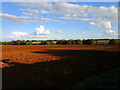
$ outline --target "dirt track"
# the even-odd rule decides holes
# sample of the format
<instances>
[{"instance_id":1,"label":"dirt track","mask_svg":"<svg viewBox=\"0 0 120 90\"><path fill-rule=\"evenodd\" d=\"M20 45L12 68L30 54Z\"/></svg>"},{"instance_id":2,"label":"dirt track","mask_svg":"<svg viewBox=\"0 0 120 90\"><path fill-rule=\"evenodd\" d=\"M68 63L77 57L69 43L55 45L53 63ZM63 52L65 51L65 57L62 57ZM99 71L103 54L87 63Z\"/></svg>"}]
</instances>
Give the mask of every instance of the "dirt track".
<instances>
[{"instance_id":1,"label":"dirt track","mask_svg":"<svg viewBox=\"0 0 120 90\"><path fill-rule=\"evenodd\" d=\"M88 77L95 76L101 73L111 69L120 68L119 62L120 63L118 56L120 55L120 50L119 46L99 45L32 45L26 46L18 45L3 45L2 48L3 55L2 56L2 61L9 66L3 67L3 88L23 88L50 87L70 87L70 86L83 80Z\"/></svg>"}]
</instances>

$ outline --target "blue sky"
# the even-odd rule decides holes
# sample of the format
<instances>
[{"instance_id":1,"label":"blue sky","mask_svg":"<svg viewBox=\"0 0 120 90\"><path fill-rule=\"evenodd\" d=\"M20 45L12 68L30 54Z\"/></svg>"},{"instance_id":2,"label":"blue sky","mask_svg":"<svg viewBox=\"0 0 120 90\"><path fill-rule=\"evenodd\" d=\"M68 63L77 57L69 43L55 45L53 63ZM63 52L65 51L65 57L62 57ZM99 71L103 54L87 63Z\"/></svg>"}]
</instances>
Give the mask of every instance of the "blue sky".
<instances>
[{"instance_id":1,"label":"blue sky","mask_svg":"<svg viewBox=\"0 0 120 90\"><path fill-rule=\"evenodd\" d=\"M117 20L118 10L118 3L116 2L88 2L60 2L55 3L47 2L45 3L43 2L4 2L2 4L2 12L0 13L0 17L2 17L2 31L3 31L2 35L3 35L2 39L5 40L14 40L21 39L19 40L28 39L38 39L42 40L42 39L46 40L51 39L82 39L99 38L103 38L101 39L108 38L118 38L118 24Z\"/></svg>"}]
</instances>

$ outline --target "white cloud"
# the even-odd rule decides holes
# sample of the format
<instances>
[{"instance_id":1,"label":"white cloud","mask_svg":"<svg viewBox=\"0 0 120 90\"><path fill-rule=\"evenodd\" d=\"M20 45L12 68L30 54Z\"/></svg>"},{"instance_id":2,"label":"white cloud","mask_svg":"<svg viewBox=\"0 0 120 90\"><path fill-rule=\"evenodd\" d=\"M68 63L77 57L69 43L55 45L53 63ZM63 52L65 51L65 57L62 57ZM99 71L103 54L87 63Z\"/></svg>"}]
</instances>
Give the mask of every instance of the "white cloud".
<instances>
[{"instance_id":1,"label":"white cloud","mask_svg":"<svg viewBox=\"0 0 120 90\"><path fill-rule=\"evenodd\" d=\"M50 31L45 29L45 26L42 25L37 28L35 28L35 32L30 34L29 34L25 32L18 31L12 32L12 36L8 36L4 37L4 40L11 40L24 39L47 39L51 37L52 39L52 36L50 36Z\"/></svg>"},{"instance_id":2,"label":"white cloud","mask_svg":"<svg viewBox=\"0 0 120 90\"><path fill-rule=\"evenodd\" d=\"M65 3L56 3L56 4L53 9L55 10L52 10L54 14L63 15L66 17L73 17L84 16L82 17L87 16L86 9L88 6L86 5L80 5L67 3L63 2Z\"/></svg>"},{"instance_id":3,"label":"white cloud","mask_svg":"<svg viewBox=\"0 0 120 90\"><path fill-rule=\"evenodd\" d=\"M25 11L30 12L37 13L41 12L39 10L27 8L28 9L20 9L21 11Z\"/></svg>"},{"instance_id":4,"label":"white cloud","mask_svg":"<svg viewBox=\"0 0 120 90\"><path fill-rule=\"evenodd\" d=\"M34 2L21 2L23 3L19 3L19 5L23 6L24 9L20 9L25 16L18 16L7 14L2 14L1 12L0 16L4 17L3 18L3 19L11 21L18 23L36 22L63 22L63 23L67 21L68 20L76 20L77 22L82 21L87 21L90 22L88 23L97 27L108 29L112 29L112 25L111 24L112 20L117 20L118 12L118 8L114 6L107 7L105 6L101 6L97 7L89 5L85 5L73 4L64 2L60 3L61 2L56 3L46 2L38 2L40 3ZM49 14L49 15L47 19L44 14ZM67 19L66 21L62 21L63 19ZM98 19L101 18L101 20ZM62 14L62 18L61 16ZM57 20L58 19L60 20Z\"/></svg>"},{"instance_id":5,"label":"white cloud","mask_svg":"<svg viewBox=\"0 0 120 90\"><path fill-rule=\"evenodd\" d=\"M98 20L94 22L90 22L90 24L94 26L103 28L108 29L112 29L111 22L109 21L102 20Z\"/></svg>"},{"instance_id":6,"label":"white cloud","mask_svg":"<svg viewBox=\"0 0 120 90\"><path fill-rule=\"evenodd\" d=\"M46 18L42 18L44 17L40 18L40 20L47 22L53 21L55 22L59 22L61 21L52 19Z\"/></svg>"},{"instance_id":7,"label":"white cloud","mask_svg":"<svg viewBox=\"0 0 120 90\"><path fill-rule=\"evenodd\" d=\"M99 7L95 7L91 6L86 10L90 13L93 13L91 14L94 18L95 16L99 17L103 17L109 19L117 19L118 15L118 8L114 6L108 7L103 6Z\"/></svg>"},{"instance_id":8,"label":"white cloud","mask_svg":"<svg viewBox=\"0 0 120 90\"><path fill-rule=\"evenodd\" d=\"M19 4L25 7L34 8L44 9L49 8L49 9L53 7L53 5L51 3L47 2L38 2L40 3L34 2L25 2L27 3L23 2Z\"/></svg>"},{"instance_id":9,"label":"white cloud","mask_svg":"<svg viewBox=\"0 0 120 90\"><path fill-rule=\"evenodd\" d=\"M38 9L37 12L42 13L51 13L59 15L72 16L72 17L77 16L86 16L85 9L89 6L85 5L80 5L67 3L63 2L62 3L58 2L60 3L55 3L53 4L49 2L43 2L39 3L33 2L28 2L24 3L20 3L20 5L21 5L28 8L34 8ZM36 10L28 10L31 11L36 12ZM22 8L21 10L23 10Z\"/></svg>"},{"instance_id":10,"label":"white cloud","mask_svg":"<svg viewBox=\"0 0 120 90\"><path fill-rule=\"evenodd\" d=\"M37 28L35 28L35 33L33 34L28 34L25 32L18 32L20 31L12 32L12 34L16 37L27 37L25 36L30 37L34 37L32 36L36 37L40 36L49 35L50 33L50 31L45 29L45 26L42 25Z\"/></svg>"},{"instance_id":11,"label":"white cloud","mask_svg":"<svg viewBox=\"0 0 120 90\"><path fill-rule=\"evenodd\" d=\"M84 18L80 18L72 17L68 17L64 16L66 17L58 17L61 19L68 19L75 20L88 21L96 21L94 19Z\"/></svg>"},{"instance_id":12,"label":"white cloud","mask_svg":"<svg viewBox=\"0 0 120 90\"><path fill-rule=\"evenodd\" d=\"M90 5L85 5L73 4L64 2L60 3L61 2L57 3L54 3L54 4L50 2L38 2L40 3L34 2L24 2L19 4L25 7L27 7L27 9L21 9L19 10L26 11L27 13L31 12L29 13L35 13L33 14L37 13L44 14L52 13L50 14L62 15L66 18L69 19L73 18L77 17L75 18L85 17L89 17L93 18L98 17L105 19L111 19L109 20L117 19L118 13L118 8L114 6L108 7L103 6L99 7L95 7ZM87 19L86 21L88 21Z\"/></svg>"},{"instance_id":13,"label":"white cloud","mask_svg":"<svg viewBox=\"0 0 120 90\"><path fill-rule=\"evenodd\" d=\"M41 17L38 15L34 15L33 13L29 13L23 12L26 16L17 16L8 14L0 13L0 18L1 16L3 20L7 20L15 23L22 23L35 22L49 22L53 21L54 22L59 22L61 21L47 18Z\"/></svg>"},{"instance_id":14,"label":"white cloud","mask_svg":"<svg viewBox=\"0 0 120 90\"><path fill-rule=\"evenodd\" d=\"M114 36L118 35L118 32L113 30L108 30L105 32L109 35L116 35Z\"/></svg>"},{"instance_id":15,"label":"white cloud","mask_svg":"<svg viewBox=\"0 0 120 90\"><path fill-rule=\"evenodd\" d=\"M78 20L87 21L94 21L94 19L85 18L81 18Z\"/></svg>"},{"instance_id":16,"label":"white cloud","mask_svg":"<svg viewBox=\"0 0 120 90\"><path fill-rule=\"evenodd\" d=\"M12 15L8 14L0 13L0 17L1 17L6 20L8 20L14 22L20 23L24 23L28 20L25 20L29 18L30 17L24 17Z\"/></svg>"},{"instance_id":17,"label":"white cloud","mask_svg":"<svg viewBox=\"0 0 120 90\"><path fill-rule=\"evenodd\" d=\"M62 30L58 30L57 33L63 33L63 31Z\"/></svg>"},{"instance_id":18,"label":"white cloud","mask_svg":"<svg viewBox=\"0 0 120 90\"><path fill-rule=\"evenodd\" d=\"M12 32L12 34L16 37L24 37L28 35L26 32L21 32L15 31L17 32Z\"/></svg>"},{"instance_id":19,"label":"white cloud","mask_svg":"<svg viewBox=\"0 0 120 90\"><path fill-rule=\"evenodd\" d=\"M30 3L26 2L28 3L21 3L21 5L31 9L27 10L28 11L32 13L33 12L35 12L41 14L48 14L46 13L57 15L64 15L61 17L57 16L56 18L62 19L73 20L89 21L93 21L89 23L97 27L101 27L106 29L110 29L112 28L111 23L112 20L117 20L118 14L118 8L114 6L107 7L105 6L96 7L91 5L85 5L73 4L65 2L61 2L55 3L54 4L50 2L42 2L38 3L34 2L28 2ZM99 19L97 18L101 18L101 20L96 21L96 19ZM34 8L38 9L36 10L31 10ZM49 20L51 21L58 21L56 20ZM52 15L48 15L51 17L49 19L53 16Z\"/></svg>"},{"instance_id":20,"label":"white cloud","mask_svg":"<svg viewBox=\"0 0 120 90\"><path fill-rule=\"evenodd\" d=\"M27 8L28 9L19 9L20 11L24 11L28 13L38 13L47 14L51 12L44 10L40 10Z\"/></svg>"},{"instance_id":21,"label":"white cloud","mask_svg":"<svg viewBox=\"0 0 120 90\"><path fill-rule=\"evenodd\" d=\"M34 33L37 35L46 35L50 34L50 31L45 29L45 26L42 25L37 28L35 28L36 32Z\"/></svg>"}]
</instances>

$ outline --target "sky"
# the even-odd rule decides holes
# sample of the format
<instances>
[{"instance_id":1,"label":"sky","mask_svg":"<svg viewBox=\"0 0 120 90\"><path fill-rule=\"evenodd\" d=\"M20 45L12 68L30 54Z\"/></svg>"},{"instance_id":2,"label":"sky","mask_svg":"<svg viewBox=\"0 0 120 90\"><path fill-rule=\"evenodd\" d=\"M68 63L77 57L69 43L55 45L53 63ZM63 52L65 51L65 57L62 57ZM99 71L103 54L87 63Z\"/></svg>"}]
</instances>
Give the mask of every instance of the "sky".
<instances>
[{"instance_id":1,"label":"sky","mask_svg":"<svg viewBox=\"0 0 120 90\"><path fill-rule=\"evenodd\" d=\"M2 21L2 39L3 41L12 40L45 40L54 39L52 40L59 39L111 39L118 38L118 3L116 2L2 2L2 11L0 14L0 18L2 18L1 23Z\"/></svg>"}]
</instances>

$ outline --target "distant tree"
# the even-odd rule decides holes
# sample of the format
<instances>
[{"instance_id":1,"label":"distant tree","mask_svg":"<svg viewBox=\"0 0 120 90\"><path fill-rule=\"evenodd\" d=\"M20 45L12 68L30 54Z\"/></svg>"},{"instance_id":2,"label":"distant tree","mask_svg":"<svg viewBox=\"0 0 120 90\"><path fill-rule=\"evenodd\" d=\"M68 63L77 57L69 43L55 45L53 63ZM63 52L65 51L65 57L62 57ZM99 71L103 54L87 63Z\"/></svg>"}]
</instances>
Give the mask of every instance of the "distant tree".
<instances>
[{"instance_id":1,"label":"distant tree","mask_svg":"<svg viewBox=\"0 0 120 90\"><path fill-rule=\"evenodd\" d=\"M66 40L60 40L55 43L57 44L66 44Z\"/></svg>"},{"instance_id":2,"label":"distant tree","mask_svg":"<svg viewBox=\"0 0 120 90\"><path fill-rule=\"evenodd\" d=\"M109 42L109 45L120 45L120 41L115 39L111 39Z\"/></svg>"},{"instance_id":3,"label":"distant tree","mask_svg":"<svg viewBox=\"0 0 120 90\"><path fill-rule=\"evenodd\" d=\"M71 41L72 44L76 44L76 41L74 40Z\"/></svg>"},{"instance_id":4,"label":"distant tree","mask_svg":"<svg viewBox=\"0 0 120 90\"><path fill-rule=\"evenodd\" d=\"M82 40L76 40L76 44L82 45Z\"/></svg>"},{"instance_id":5,"label":"distant tree","mask_svg":"<svg viewBox=\"0 0 120 90\"><path fill-rule=\"evenodd\" d=\"M65 45L66 44L66 40L62 39L64 40L61 40L61 44Z\"/></svg>"},{"instance_id":6,"label":"distant tree","mask_svg":"<svg viewBox=\"0 0 120 90\"><path fill-rule=\"evenodd\" d=\"M57 39L56 44L61 44L60 40L58 40Z\"/></svg>"},{"instance_id":7,"label":"distant tree","mask_svg":"<svg viewBox=\"0 0 120 90\"><path fill-rule=\"evenodd\" d=\"M83 40L83 43L84 45L88 43L87 42L86 40Z\"/></svg>"},{"instance_id":8,"label":"distant tree","mask_svg":"<svg viewBox=\"0 0 120 90\"><path fill-rule=\"evenodd\" d=\"M43 41L42 40L41 45L48 45L48 42L47 41Z\"/></svg>"},{"instance_id":9,"label":"distant tree","mask_svg":"<svg viewBox=\"0 0 120 90\"><path fill-rule=\"evenodd\" d=\"M64 43L64 44L71 45L72 43L72 41L70 40L66 40Z\"/></svg>"},{"instance_id":10,"label":"distant tree","mask_svg":"<svg viewBox=\"0 0 120 90\"><path fill-rule=\"evenodd\" d=\"M32 42L30 40L26 40L26 42Z\"/></svg>"},{"instance_id":11,"label":"distant tree","mask_svg":"<svg viewBox=\"0 0 120 90\"><path fill-rule=\"evenodd\" d=\"M20 45L25 45L25 40L21 40L20 43Z\"/></svg>"},{"instance_id":12,"label":"distant tree","mask_svg":"<svg viewBox=\"0 0 120 90\"><path fill-rule=\"evenodd\" d=\"M21 45L21 41L20 40L16 40L18 41L15 41L16 45Z\"/></svg>"},{"instance_id":13,"label":"distant tree","mask_svg":"<svg viewBox=\"0 0 120 90\"><path fill-rule=\"evenodd\" d=\"M48 45L51 45L53 43L51 42L53 41L49 40L45 42L47 46Z\"/></svg>"},{"instance_id":14,"label":"distant tree","mask_svg":"<svg viewBox=\"0 0 120 90\"><path fill-rule=\"evenodd\" d=\"M7 45L9 44L5 41L1 43L3 44L1 45Z\"/></svg>"},{"instance_id":15,"label":"distant tree","mask_svg":"<svg viewBox=\"0 0 120 90\"><path fill-rule=\"evenodd\" d=\"M26 40L25 45L32 45L32 42L31 41L27 41Z\"/></svg>"},{"instance_id":16,"label":"distant tree","mask_svg":"<svg viewBox=\"0 0 120 90\"><path fill-rule=\"evenodd\" d=\"M51 44L56 45L57 44L57 40L53 40L51 43Z\"/></svg>"},{"instance_id":17,"label":"distant tree","mask_svg":"<svg viewBox=\"0 0 120 90\"><path fill-rule=\"evenodd\" d=\"M96 45L97 44L96 40L91 40L90 43L90 45Z\"/></svg>"},{"instance_id":18,"label":"distant tree","mask_svg":"<svg viewBox=\"0 0 120 90\"><path fill-rule=\"evenodd\" d=\"M83 44L90 45L95 45L96 43L96 41L92 39L87 39L89 40L83 40Z\"/></svg>"},{"instance_id":19,"label":"distant tree","mask_svg":"<svg viewBox=\"0 0 120 90\"><path fill-rule=\"evenodd\" d=\"M12 44L10 45L17 45L17 43L18 42L14 41L9 42Z\"/></svg>"}]
</instances>

